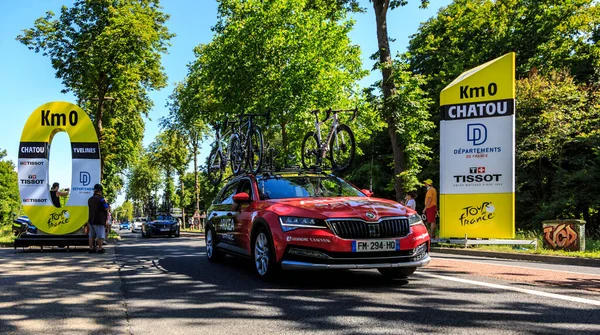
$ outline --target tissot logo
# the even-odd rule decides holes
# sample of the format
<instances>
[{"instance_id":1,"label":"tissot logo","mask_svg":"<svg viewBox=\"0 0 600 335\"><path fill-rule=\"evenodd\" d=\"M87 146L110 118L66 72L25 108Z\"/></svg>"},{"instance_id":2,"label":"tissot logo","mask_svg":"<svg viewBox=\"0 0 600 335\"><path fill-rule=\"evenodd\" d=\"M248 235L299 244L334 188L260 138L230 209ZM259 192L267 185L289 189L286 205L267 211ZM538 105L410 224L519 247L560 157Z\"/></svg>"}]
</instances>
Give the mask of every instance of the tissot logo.
<instances>
[{"instance_id":1,"label":"tissot logo","mask_svg":"<svg viewBox=\"0 0 600 335\"><path fill-rule=\"evenodd\" d=\"M45 179L39 179L38 180L37 175L31 174L33 175L28 175L28 178L26 179L20 179L21 186L22 185L43 185L45 181Z\"/></svg>"},{"instance_id":2,"label":"tissot logo","mask_svg":"<svg viewBox=\"0 0 600 335\"><path fill-rule=\"evenodd\" d=\"M30 198L25 198L21 200L23 201L21 202L26 203L46 203L48 199L44 199Z\"/></svg>"},{"instance_id":3,"label":"tissot logo","mask_svg":"<svg viewBox=\"0 0 600 335\"><path fill-rule=\"evenodd\" d=\"M478 167L469 167L469 175L454 175L455 181L457 183L475 183L488 182L486 183L495 182L500 182L503 174L486 174L486 167L480 166Z\"/></svg>"},{"instance_id":4,"label":"tissot logo","mask_svg":"<svg viewBox=\"0 0 600 335\"><path fill-rule=\"evenodd\" d=\"M21 161L19 164L19 165L24 166L40 166L44 165L44 161Z\"/></svg>"}]
</instances>

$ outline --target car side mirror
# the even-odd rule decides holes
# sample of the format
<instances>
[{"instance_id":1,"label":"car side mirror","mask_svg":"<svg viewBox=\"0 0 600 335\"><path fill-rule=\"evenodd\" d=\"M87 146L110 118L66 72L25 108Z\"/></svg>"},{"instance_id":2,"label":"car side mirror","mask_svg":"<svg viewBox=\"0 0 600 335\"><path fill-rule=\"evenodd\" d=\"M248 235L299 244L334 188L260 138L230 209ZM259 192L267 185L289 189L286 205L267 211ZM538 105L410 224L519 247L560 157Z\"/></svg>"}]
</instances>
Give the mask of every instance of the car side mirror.
<instances>
[{"instance_id":1,"label":"car side mirror","mask_svg":"<svg viewBox=\"0 0 600 335\"><path fill-rule=\"evenodd\" d=\"M245 203L250 202L250 198L249 194L245 192L240 192L242 193L238 193L233 196L233 201L237 204Z\"/></svg>"},{"instance_id":2,"label":"car side mirror","mask_svg":"<svg viewBox=\"0 0 600 335\"><path fill-rule=\"evenodd\" d=\"M371 191L366 189L362 189L361 192L365 194L367 197L371 197L373 195L373 191L372 193Z\"/></svg>"}]
</instances>

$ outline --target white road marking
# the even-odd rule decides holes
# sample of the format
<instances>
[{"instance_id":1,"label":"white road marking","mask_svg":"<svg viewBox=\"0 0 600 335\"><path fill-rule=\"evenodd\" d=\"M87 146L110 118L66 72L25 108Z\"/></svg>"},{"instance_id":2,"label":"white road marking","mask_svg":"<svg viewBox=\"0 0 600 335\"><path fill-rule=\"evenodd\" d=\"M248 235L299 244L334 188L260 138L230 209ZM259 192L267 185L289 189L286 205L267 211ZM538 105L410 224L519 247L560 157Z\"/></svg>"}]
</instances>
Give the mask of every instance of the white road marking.
<instances>
[{"instance_id":1,"label":"white road marking","mask_svg":"<svg viewBox=\"0 0 600 335\"><path fill-rule=\"evenodd\" d=\"M472 285L482 286L492 288L503 290L518 292L533 295L549 298L592 305L600 306L600 301L588 299L557 294L514 287L471 280L447 276L438 275L430 273L423 272L419 272L419 276L420 275L427 277L469 284Z\"/></svg>"},{"instance_id":2,"label":"white road marking","mask_svg":"<svg viewBox=\"0 0 600 335\"><path fill-rule=\"evenodd\" d=\"M600 274L594 274L579 272L560 270L532 267L528 267L516 265L500 264L496 263L492 263L478 260L464 259L458 259L447 257L440 257L436 256L435 259L444 260L463 262L468 262L482 264L497 266L513 267L517 268L521 268L531 270L539 270L556 272L574 274L582 275L595 276L600 277Z\"/></svg>"}]
</instances>

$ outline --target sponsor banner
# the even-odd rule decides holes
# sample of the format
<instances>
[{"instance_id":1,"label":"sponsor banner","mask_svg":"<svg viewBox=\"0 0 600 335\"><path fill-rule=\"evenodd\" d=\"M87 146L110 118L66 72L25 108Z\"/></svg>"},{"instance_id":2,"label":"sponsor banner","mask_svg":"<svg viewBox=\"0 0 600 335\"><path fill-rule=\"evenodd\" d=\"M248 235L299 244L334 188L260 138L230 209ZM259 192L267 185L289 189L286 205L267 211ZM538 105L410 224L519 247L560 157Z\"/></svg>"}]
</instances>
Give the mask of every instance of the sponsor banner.
<instances>
[{"instance_id":1,"label":"sponsor banner","mask_svg":"<svg viewBox=\"0 0 600 335\"><path fill-rule=\"evenodd\" d=\"M70 198L69 201L74 203L87 204L87 200L93 195L93 186L100 182L100 160L90 159L72 159L72 177Z\"/></svg>"},{"instance_id":2,"label":"sponsor banner","mask_svg":"<svg viewBox=\"0 0 600 335\"><path fill-rule=\"evenodd\" d=\"M470 238L474 237L483 238L513 238L515 233L514 218L514 193L492 193L490 194L446 194L440 196L440 213L441 219L440 232L440 236L448 238Z\"/></svg>"},{"instance_id":3,"label":"sponsor banner","mask_svg":"<svg viewBox=\"0 0 600 335\"><path fill-rule=\"evenodd\" d=\"M85 112L77 106L66 102L50 102L35 109L28 119L23 130L19 150L18 179L21 199L25 212L35 226L44 233L61 235L75 232L87 222L87 200L93 193L93 185L100 181L100 155L97 136L94 126ZM60 131L66 132L71 142L72 166L72 179L70 196L66 206L58 208L53 205L50 199L48 175L49 167L47 158L49 149L53 136Z\"/></svg>"},{"instance_id":4,"label":"sponsor banner","mask_svg":"<svg viewBox=\"0 0 600 335\"><path fill-rule=\"evenodd\" d=\"M474 120L460 120L448 122L444 121L440 123L440 130L444 140L441 144L440 159L443 165L440 175L440 194L506 193L514 191L513 174L514 159L513 140L512 136L507 136L505 129L512 130L514 117L512 116L493 118L485 118Z\"/></svg>"},{"instance_id":5,"label":"sponsor banner","mask_svg":"<svg viewBox=\"0 0 600 335\"><path fill-rule=\"evenodd\" d=\"M440 101L442 116L440 123L440 199L441 237L504 238L514 237L515 113L515 53L510 53L463 73L441 92ZM494 201L501 205L497 207Z\"/></svg>"}]
</instances>

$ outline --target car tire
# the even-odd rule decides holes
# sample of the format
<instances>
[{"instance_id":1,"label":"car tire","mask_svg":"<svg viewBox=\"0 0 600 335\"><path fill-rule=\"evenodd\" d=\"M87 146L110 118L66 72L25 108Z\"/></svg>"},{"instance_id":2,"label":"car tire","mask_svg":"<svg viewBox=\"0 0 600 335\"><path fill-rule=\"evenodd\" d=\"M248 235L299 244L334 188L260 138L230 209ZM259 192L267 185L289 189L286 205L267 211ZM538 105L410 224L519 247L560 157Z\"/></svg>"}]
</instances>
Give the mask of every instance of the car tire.
<instances>
[{"instance_id":1,"label":"car tire","mask_svg":"<svg viewBox=\"0 0 600 335\"><path fill-rule=\"evenodd\" d=\"M279 272L280 268L275 259L275 254L271 234L264 226L257 229L257 230L252 239L252 259L256 273L261 279L268 280L273 279Z\"/></svg>"},{"instance_id":2,"label":"car tire","mask_svg":"<svg viewBox=\"0 0 600 335\"><path fill-rule=\"evenodd\" d=\"M385 277L391 279L405 279L416 271L417 267L403 267L399 268L378 268L378 271Z\"/></svg>"},{"instance_id":3,"label":"car tire","mask_svg":"<svg viewBox=\"0 0 600 335\"><path fill-rule=\"evenodd\" d=\"M216 235L214 230L211 226L207 231L205 237L206 253L207 257L210 262L218 262L222 261L225 257L225 253L221 251L216 248L216 238L215 240Z\"/></svg>"}]
</instances>

